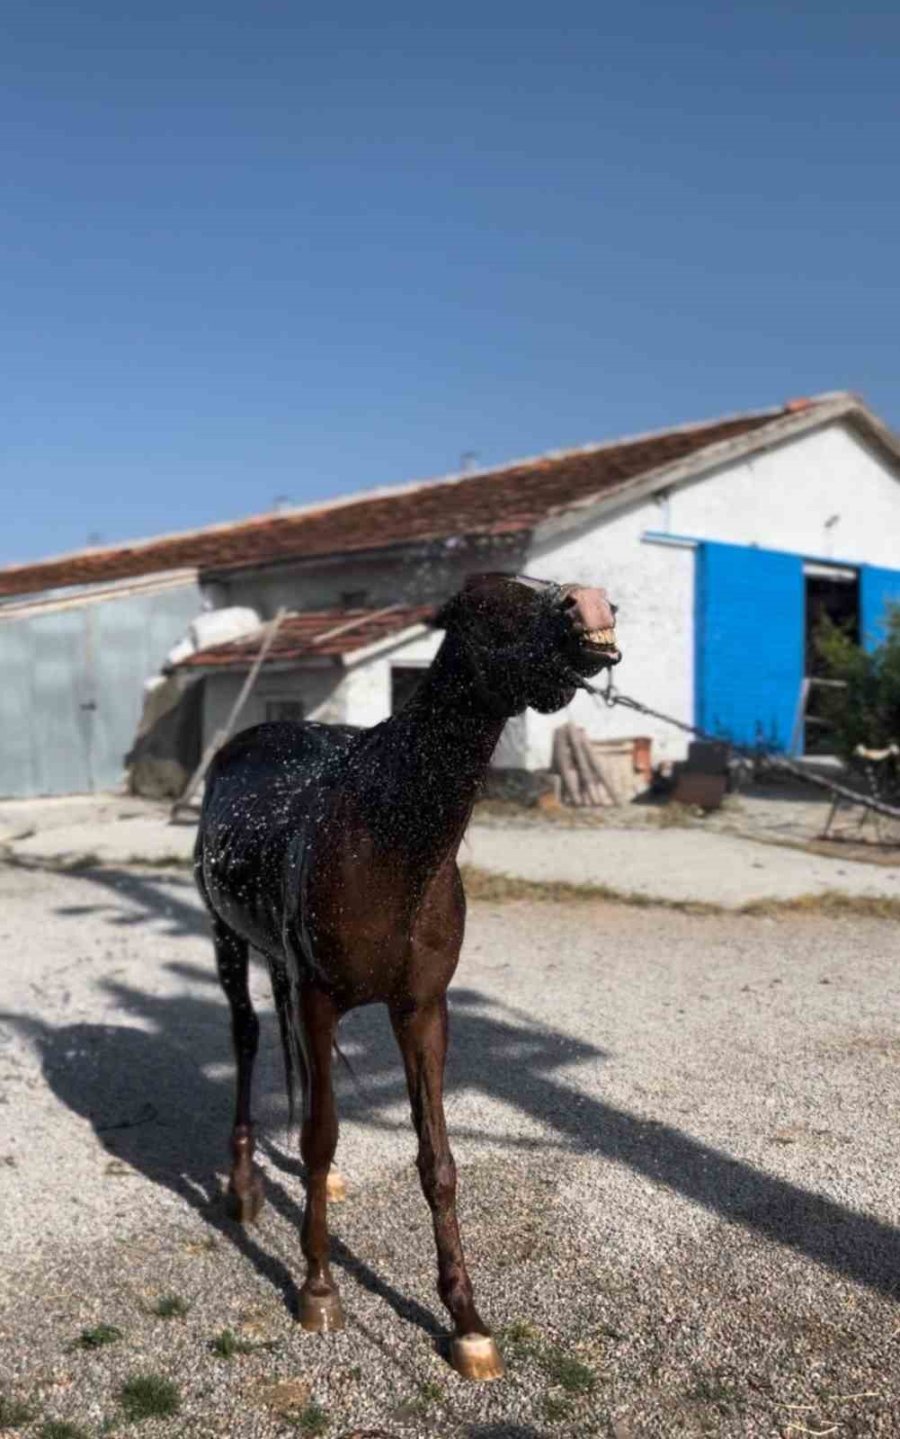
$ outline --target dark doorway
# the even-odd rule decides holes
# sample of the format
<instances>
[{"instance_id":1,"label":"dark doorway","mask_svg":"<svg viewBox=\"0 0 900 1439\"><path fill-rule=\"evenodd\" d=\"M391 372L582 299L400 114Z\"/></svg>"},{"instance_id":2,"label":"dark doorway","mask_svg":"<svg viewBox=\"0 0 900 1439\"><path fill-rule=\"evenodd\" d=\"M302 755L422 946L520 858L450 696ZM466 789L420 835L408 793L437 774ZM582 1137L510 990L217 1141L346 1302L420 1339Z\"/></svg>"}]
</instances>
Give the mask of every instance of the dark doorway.
<instances>
[{"instance_id":1,"label":"dark doorway","mask_svg":"<svg viewBox=\"0 0 900 1439\"><path fill-rule=\"evenodd\" d=\"M407 666L397 665L391 667L391 714L396 714L408 701L418 689L427 671L425 666Z\"/></svg>"},{"instance_id":2,"label":"dark doorway","mask_svg":"<svg viewBox=\"0 0 900 1439\"><path fill-rule=\"evenodd\" d=\"M816 639L823 622L827 620L841 629L857 645L860 639L860 594L859 573L856 569L816 565L805 568L806 609L805 632L805 675L809 683L804 724L804 755L820 755L833 753L828 724L822 716L824 686L814 682L828 678L827 667L818 651Z\"/></svg>"}]
</instances>

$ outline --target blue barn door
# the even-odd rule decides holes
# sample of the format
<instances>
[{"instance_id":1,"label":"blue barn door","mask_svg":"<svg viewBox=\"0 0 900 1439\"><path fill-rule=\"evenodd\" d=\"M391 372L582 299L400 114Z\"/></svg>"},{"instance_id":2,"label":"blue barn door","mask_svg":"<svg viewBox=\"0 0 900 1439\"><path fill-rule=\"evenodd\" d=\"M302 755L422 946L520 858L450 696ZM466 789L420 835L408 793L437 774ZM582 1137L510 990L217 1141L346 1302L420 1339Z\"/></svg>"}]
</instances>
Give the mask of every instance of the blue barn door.
<instances>
[{"instance_id":1,"label":"blue barn door","mask_svg":"<svg viewBox=\"0 0 900 1439\"><path fill-rule=\"evenodd\" d=\"M804 672L805 585L801 556L734 545L703 543L697 549L695 613L695 660L696 724L706 731L748 746L758 745L787 750L790 744Z\"/></svg>"},{"instance_id":2,"label":"blue barn door","mask_svg":"<svg viewBox=\"0 0 900 1439\"><path fill-rule=\"evenodd\" d=\"M886 638L886 623L889 605L900 605L900 571L867 566L863 566L860 573L861 587L861 634L863 646L870 650Z\"/></svg>"}]
</instances>

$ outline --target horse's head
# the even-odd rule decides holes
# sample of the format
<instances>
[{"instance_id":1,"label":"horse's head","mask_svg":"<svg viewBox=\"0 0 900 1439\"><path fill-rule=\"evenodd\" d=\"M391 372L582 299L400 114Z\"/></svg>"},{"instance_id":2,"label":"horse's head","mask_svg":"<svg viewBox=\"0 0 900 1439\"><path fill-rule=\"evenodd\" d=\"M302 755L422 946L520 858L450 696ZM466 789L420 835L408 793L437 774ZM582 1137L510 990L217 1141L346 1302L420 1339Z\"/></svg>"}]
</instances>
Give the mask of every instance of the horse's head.
<instances>
[{"instance_id":1,"label":"horse's head","mask_svg":"<svg viewBox=\"0 0 900 1439\"><path fill-rule=\"evenodd\" d=\"M529 707L544 713L554 712L571 702L580 682L619 662L620 656L615 637L615 609L603 589L553 583L522 576L491 573L470 578L461 592L445 605L435 620L459 646L475 672L477 683L499 712L515 714Z\"/></svg>"}]
</instances>

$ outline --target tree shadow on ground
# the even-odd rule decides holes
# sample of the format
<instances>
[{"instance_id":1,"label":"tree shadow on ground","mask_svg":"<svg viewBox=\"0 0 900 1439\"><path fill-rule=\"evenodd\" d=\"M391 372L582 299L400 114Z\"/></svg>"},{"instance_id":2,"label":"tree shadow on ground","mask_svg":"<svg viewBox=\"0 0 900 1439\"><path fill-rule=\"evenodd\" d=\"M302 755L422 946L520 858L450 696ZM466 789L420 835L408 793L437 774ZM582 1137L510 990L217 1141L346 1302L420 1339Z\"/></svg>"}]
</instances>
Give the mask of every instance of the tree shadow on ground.
<instances>
[{"instance_id":1,"label":"tree shadow on ground","mask_svg":"<svg viewBox=\"0 0 900 1439\"><path fill-rule=\"evenodd\" d=\"M896 1296L900 1274L900 1232L891 1226L728 1156L663 1122L647 1121L583 1091L564 1071L574 1063L599 1062L605 1053L474 990L462 987L451 990L452 1036L447 1092L475 1091L527 1115L543 1129L543 1136L510 1142L526 1147L603 1155L725 1218L879 1292ZM230 1222L215 1201L215 1174L224 1157L232 1101L227 1018L210 957L209 970L175 960L169 968L207 988L205 994L163 996L106 980L103 985L122 1011L150 1027L79 1024L54 1028L30 1016L3 1015L40 1048L47 1082L69 1108L89 1119L105 1148L199 1210L294 1304L297 1291L283 1263L265 1252L251 1233ZM359 1091L341 1082L341 1113L374 1129L397 1126L390 1112L405 1100L405 1084L393 1041L377 1010L353 1012L353 1066L363 1078ZM206 922L187 892L172 891L170 881L106 870L88 870L77 876L87 884L110 887L138 907L146 922L167 919L179 934L197 934ZM334 1258L360 1282L433 1335L441 1330L433 1314L397 1293L338 1241ZM296 1198L270 1176L266 1193L279 1213L298 1227L301 1215ZM293 1178L299 1171L298 1162L269 1140L266 1147L278 1169ZM264 1047L276 1044L271 1016L265 1016ZM226 1077L211 1079L205 1071L222 1064ZM122 909L112 906L113 923Z\"/></svg>"}]
</instances>

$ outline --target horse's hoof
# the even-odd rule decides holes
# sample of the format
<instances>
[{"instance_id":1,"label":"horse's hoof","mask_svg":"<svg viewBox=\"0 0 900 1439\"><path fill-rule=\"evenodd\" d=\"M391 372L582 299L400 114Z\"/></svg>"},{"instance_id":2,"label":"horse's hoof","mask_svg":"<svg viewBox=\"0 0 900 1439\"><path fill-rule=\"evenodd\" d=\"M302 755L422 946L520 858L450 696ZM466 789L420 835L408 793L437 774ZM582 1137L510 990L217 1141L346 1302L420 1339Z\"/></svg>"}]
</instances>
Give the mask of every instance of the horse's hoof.
<instances>
[{"instance_id":1,"label":"horse's hoof","mask_svg":"<svg viewBox=\"0 0 900 1439\"><path fill-rule=\"evenodd\" d=\"M305 1331L313 1333L330 1333L344 1328L344 1317L339 1294L335 1291L322 1295L318 1295L302 1289L299 1296L299 1323Z\"/></svg>"},{"instance_id":2,"label":"horse's hoof","mask_svg":"<svg viewBox=\"0 0 900 1439\"><path fill-rule=\"evenodd\" d=\"M326 1196L328 1201L334 1203L343 1202L347 1197L347 1185L343 1176L337 1169L331 1169L327 1175L326 1184Z\"/></svg>"},{"instance_id":3,"label":"horse's hoof","mask_svg":"<svg viewBox=\"0 0 900 1439\"><path fill-rule=\"evenodd\" d=\"M256 1174L248 1185L242 1185L240 1192L231 1184L227 1190L226 1202L229 1215L243 1225L255 1223L264 1205L265 1199L264 1185L261 1176Z\"/></svg>"},{"instance_id":4,"label":"horse's hoof","mask_svg":"<svg viewBox=\"0 0 900 1439\"><path fill-rule=\"evenodd\" d=\"M493 1338L488 1335L471 1334L454 1338L451 1344L450 1355L450 1364L463 1379L478 1381L488 1381L505 1377L505 1368L502 1357Z\"/></svg>"}]
</instances>

